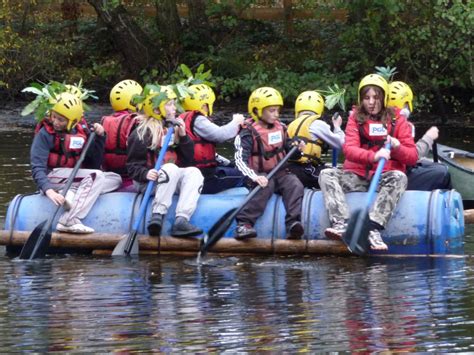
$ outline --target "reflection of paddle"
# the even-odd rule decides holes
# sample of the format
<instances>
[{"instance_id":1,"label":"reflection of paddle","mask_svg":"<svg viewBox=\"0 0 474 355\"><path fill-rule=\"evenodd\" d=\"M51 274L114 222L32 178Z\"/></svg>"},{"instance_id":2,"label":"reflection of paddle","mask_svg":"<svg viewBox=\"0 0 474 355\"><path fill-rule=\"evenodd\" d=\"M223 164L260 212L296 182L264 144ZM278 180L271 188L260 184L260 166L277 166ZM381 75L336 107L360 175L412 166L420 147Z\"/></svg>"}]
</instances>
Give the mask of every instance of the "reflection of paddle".
<instances>
[{"instance_id":1,"label":"reflection of paddle","mask_svg":"<svg viewBox=\"0 0 474 355\"><path fill-rule=\"evenodd\" d=\"M211 228L208 233L205 237L200 249L200 256L204 256L210 248L220 240L224 235L232 223L237 214L241 211L254 196L260 191L262 187L258 184L247 196L241 205L237 208L232 209L226 212ZM270 180L281 168L287 161L296 151L299 148L295 145L287 154L270 172L267 176L267 179Z\"/></svg>"},{"instance_id":2,"label":"reflection of paddle","mask_svg":"<svg viewBox=\"0 0 474 355\"><path fill-rule=\"evenodd\" d=\"M375 193L386 161L383 157L379 162L376 170L372 178L368 191L366 205L362 208L358 209L352 214L348 224L347 230L343 238L344 242L352 253L359 255L366 255L369 248L369 244L368 237L370 229L370 224L369 211L375 197ZM385 145L385 149L390 149L390 145L389 143Z\"/></svg>"},{"instance_id":3,"label":"reflection of paddle","mask_svg":"<svg viewBox=\"0 0 474 355\"><path fill-rule=\"evenodd\" d=\"M437 145L436 141L434 141L432 147L433 157L433 161L436 163L438 163L438 152Z\"/></svg>"},{"instance_id":4,"label":"reflection of paddle","mask_svg":"<svg viewBox=\"0 0 474 355\"><path fill-rule=\"evenodd\" d=\"M51 217L47 220L45 220L39 224L35 228L24 245L20 253L19 258L32 260L32 259L44 257L51 241L52 228L52 224L61 206L59 204ZM92 132L88 139L86 145L82 151L80 156L70 175L64 188L62 189L61 193L64 197L71 186L78 171L95 137L96 133Z\"/></svg>"},{"instance_id":5,"label":"reflection of paddle","mask_svg":"<svg viewBox=\"0 0 474 355\"><path fill-rule=\"evenodd\" d=\"M112 252L112 256L117 256L134 255L138 254L137 234L139 226L145 214L146 210L154 185L155 181L149 181L143 198L141 203L139 212L136 218L133 226L131 231L121 239ZM161 167L164 157L169 145L174 130L173 127L169 127L162 146L157 159L154 169L158 171Z\"/></svg>"}]
</instances>

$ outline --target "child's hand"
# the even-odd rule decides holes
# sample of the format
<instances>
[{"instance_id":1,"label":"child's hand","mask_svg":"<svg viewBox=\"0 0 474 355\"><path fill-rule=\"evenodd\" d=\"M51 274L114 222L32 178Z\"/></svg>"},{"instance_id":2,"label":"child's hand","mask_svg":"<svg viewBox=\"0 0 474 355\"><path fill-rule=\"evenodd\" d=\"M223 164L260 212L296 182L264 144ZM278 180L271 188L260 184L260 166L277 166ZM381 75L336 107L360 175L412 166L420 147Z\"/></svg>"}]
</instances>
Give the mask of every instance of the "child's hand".
<instances>
[{"instance_id":1,"label":"child's hand","mask_svg":"<svg viewBox=\"0 0 474 355\"><path fill-rule=\"evenodd\" d=\"M94 131L95 131L98 136L103 136L105 132L105 131L102 125L98 123L94 123L93 126Z\"/></svg>"},{"instance_id":2,"label":"child's hand","mask_svg":"<svg viewBox=\"0 0 474 355\"><path fill-rule=\"evenodd\" d=\"M378 162L379 160L383 158L387 160L387 161L390 160L390 150L389 150L385 148L381 148L380 150L376 152L374 158L374 162Z\"/></svg>"},{"instance_id":3,"label":"child's hand","mask_svg":"<svg viewBox=\"0 0 474 355\"><path fill-rule=\"evenodd\" d=\"M387 143L390 143L392 149L398 149L400 145L400 141L398 139L391 136L387 136Z\"/></svg>"},{"instance_id":4,"label":"child's hand","mask_svg":"<svg viewBox=\"0 0 474 355\"><path fill-rule=\"evenodd\" d=\"M306 145L306 144L303 140L294 138L296 139L292 140L290 145L293 147L293 146L297 146L298 148L298 150L303 151L305 149Z\"/></svg>"},{"instance_id":5,"label":"child's hand","mask_svg":"<svg viewBox=\"0 0 474 355\"><path fill-rule=\"evenodd\" d=\"M263 188L265 188L268 184L268 179L264 176L257 176L257 178L253 181L255 182Z\"/></svg>"},{"instance_id":6,"label":"child's hand","mask_svg":"<svg viewBox=\"0 0 474 355\"><path fill-rule=\"evenodd\" d=\"M156 169L151 169L147 172L146 179L150 181L156 181L158 178L159 173L158 172Z\"/></svg>"},{"instance_id":7,"label":"child's hand","mask_svg":"<svg viewBox=\"0 0 474 355\"><path fill-rule=\"evenodd\" d=\"M431 126L425 134L426 135L432 139L434 142L439 136L439 129L435 126Z\"/></svg>"},{"instance_id":8,"label":"child's hand","mask_svg":"<svg viewBox=\"0 0 474 355\"><path fill-rule=\"evenodd\" d=\"M335 113L332 118L332 122L335 129L338 128L339 130L342 124L342 117L337 113Z\"/></svg>"},{"instance_id":9,"label":"child's hand","mask_svg":"<svg viewBox=\"0 0 474 355\"><path fill-rule=\"evenodd\" d=\"M244 123L245 117L241 114L234 114L232 118L232 122L233 122L238 125L242 125L243 121Z\"/></svg>"},{"instance_id":10,"label":"child's hand","mask_svg":"<svg viewBox=\"0 0 474 355\"><path fill-rule=\"evenodd\" d=\"M65 201L65 198L59 193L52 189L48 189L45 193L48 198L57 206L63 205Z\"/></svg>"},{"instance_id":11,"label":"child's hand","mask_svg":"<svg viewBox=\"0 0 474 355\"><path fill-rule=\"evenodd\" d=\"M176 123L176 130L177 130L180 137L184 137L186 135L186 131L185 124L183 120L183 119L178 117L175 121Z\"/></svg>"}]
</instances>

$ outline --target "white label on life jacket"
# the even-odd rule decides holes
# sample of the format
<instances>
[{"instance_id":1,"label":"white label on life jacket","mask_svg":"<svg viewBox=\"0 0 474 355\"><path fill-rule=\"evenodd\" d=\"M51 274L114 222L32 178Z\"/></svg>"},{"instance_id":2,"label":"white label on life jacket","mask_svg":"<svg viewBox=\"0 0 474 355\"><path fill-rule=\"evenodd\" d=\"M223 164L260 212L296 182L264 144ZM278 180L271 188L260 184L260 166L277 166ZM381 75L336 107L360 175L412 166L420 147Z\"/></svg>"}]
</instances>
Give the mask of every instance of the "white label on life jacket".
<instances>
[{"instance_id":1,"label":"white label on life jacket","mask_svg":"<svg viewBox=\"0 0 474 355\"><path fill-rule=\"evenodd\" d=\"M71 137L70 140L69 149L80 149L83 147L85 140L83 137Z\"/></svg>"},{"instance_id":2,"label":"white label on life jacket","mask_svg":"<svg viewBox=\"0 0 474 355\"><path fill-rule=\"evenodd\" d=\"M268 141L270 145L277 144L281 143L282 141L282 132L280 131L276 131L278 132L273 132L268 134Z\"/></svg>"},{"instance_id":3,"label":"white label on life jacket","mask_svg":"<svg viewBox=\"0 0 474 355\"><path fill-rule=\"evenodd\" d=\"M369 126L369 136L383 136L387 135L387 131L383 124L379 123L370 123Z\"/></svg>"}]
</instances>

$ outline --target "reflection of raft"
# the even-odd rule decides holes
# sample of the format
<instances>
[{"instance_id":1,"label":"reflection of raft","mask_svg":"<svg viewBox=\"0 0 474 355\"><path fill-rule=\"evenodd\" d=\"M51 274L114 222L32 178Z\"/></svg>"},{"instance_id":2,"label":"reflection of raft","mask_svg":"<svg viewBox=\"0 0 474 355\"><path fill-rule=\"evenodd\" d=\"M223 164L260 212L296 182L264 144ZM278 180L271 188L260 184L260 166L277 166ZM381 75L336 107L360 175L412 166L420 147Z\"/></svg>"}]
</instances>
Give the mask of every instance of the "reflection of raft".
<instances>
[{"instance_id":1,"label":"reflection of raft","mask_svg":"<svg viewBox=\"0 0 474 355\"><path fill-rule=\"evenodd\" d=\"M455 191L443 191L437 190L432 192L408 191L403 195L391 221L383 233L384 238L388 245L390 254L462 254L463 246L464 222L461 196ZM235 225L230 228L223 239L217 243L211 251L235 254L241 253L312 254L349 254L341 242L327 240L322 233L329 223L324 207L320 191L306 190L303 202L303 221L306 232L305 240L297 241L285 241L284 207L280 196L274 195L270 201L263 216L258 221L256 227L259 238L243 242L236 241L232 237ZM112 250L122 235L126 234L139 209L141 196L134 193L117 192L101 196L84 222L95 229L96 233L92 235L53 234L51 246L68 249L79 249L83 251L102 250ZM54 207L44 196L36 194L26 196L18 195L11 202L7 212L5 230L0 231L0 244L18 246L22 246L34 227L53 213ZM247 191L243 188L230 190L217 195L202 195L197 209L191 221L206 231L228 210L239 205L245 197ZM140 236L140 251L178 252L182 251L195 252L199 249L199 240L167 237L156 238ZM351 208L362 206L366 200L366 193L349 193L348 200ZM165 220L163 235L168 235L174 218L175 200ZM146 234L146 222L139 227L139 233ZM150 218L151 201L146 216L146 221Z\"/></svg>"}]
</instances>

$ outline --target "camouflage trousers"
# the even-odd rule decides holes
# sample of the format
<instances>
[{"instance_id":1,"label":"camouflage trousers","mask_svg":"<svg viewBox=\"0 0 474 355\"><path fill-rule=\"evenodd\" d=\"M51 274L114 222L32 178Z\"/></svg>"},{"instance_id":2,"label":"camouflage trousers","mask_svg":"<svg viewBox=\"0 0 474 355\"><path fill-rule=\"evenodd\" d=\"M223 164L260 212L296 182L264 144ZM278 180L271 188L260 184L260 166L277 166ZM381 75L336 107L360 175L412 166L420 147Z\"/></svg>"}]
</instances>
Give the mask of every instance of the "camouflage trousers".
<instances>
[{"instance_id":1,"label":"camouflage trousers","mask_svg":"<svg viewBox=\"0 0 474 355\"><path fill-rule=\"evenodd\" d=\"M345 197L345 193L350 192L364 192L369 189L370 181L351 172L333 168L323 170L320 174L319 179L319 183L324 199L325 206L328 213L331 225L347 221L350 217L349 210ZM401 196L406 189L407 185L407 177L403 172L396 170L383 173L377 188L378 193L373 207L369 215L370 219L383 227L386 226Z\"/></svg>"}]
</instances>

